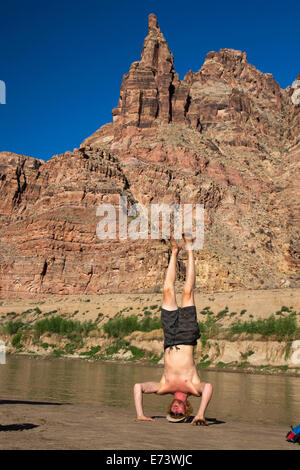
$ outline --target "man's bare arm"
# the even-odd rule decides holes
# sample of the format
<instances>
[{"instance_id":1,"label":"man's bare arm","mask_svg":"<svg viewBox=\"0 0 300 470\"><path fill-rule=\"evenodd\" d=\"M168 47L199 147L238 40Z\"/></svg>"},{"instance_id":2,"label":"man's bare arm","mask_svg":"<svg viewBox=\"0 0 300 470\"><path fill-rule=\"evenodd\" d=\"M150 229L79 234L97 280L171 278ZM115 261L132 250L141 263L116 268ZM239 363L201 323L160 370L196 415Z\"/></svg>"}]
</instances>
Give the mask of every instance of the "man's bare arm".
<instances>
[{"instance_id":1,"label":"man's bare arm","mask_svg":"<svg viewBox=\"0 0 300 470\"><path fill-rule=\"evenodd\" d=\"M202 394L200 406L197 414L194 418L192 422L192 424L199 425L205 425L207 424L205 420L205 411L208 405L211 398L213 392L213 388L211 384L209 383L201 383L200 390L201 394Z\"/></svg>"},{"instance_id":2,"label":"man's bare arm","mask_svg":"<svg viewBox=\"0 0 300 470\"><path fill-rule=\"evenodd\" d=\"M157 382L146 382L144 383L136 383L134 386L134 400L137 414L137 418L138 420L149 421L154 421L154 419L146 417L144 414L143 409L143 393L155 393L158 391L159 387L159 383Z\"/></svg>"}]
</instances>

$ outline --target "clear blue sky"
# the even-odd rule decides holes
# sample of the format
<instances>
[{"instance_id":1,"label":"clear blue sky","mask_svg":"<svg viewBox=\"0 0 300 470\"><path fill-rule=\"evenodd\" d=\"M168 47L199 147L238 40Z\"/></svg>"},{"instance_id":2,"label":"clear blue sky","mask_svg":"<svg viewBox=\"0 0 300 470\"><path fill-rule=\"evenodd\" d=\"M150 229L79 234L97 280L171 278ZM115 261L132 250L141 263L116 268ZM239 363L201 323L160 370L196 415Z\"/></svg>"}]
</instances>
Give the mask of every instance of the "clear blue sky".
<instances>
[{"instance_id":1,"label":"clear blue sky","mask_svg":"<svg viewBox=\"0 0 300 470\"><path fill-rule=\"evenodd\" d=\"M1 20L0 35L1 52L0 77L6 84L6 105L0 104L0 151L5 150L47 160L53 155L78 147L83 140L102 125L112 121L111 110L117 105L122 77L133 61L139 60L144 38L147 34L147 19L149 13L156 13L162 31L174 56L175 68L182 80L188 70L196 71L200 69L208 52L226 47L246 51L249 62L263 72L270 72L283 88L291 85L300 71L300 53L299 24L300 2L292 0L282 2L257 0L246 2L229 0L204 2L192 0L178 1L117 0L104 2L93 0L11 0L1 4L0 13Z\"/></svg>"}]
</instances>

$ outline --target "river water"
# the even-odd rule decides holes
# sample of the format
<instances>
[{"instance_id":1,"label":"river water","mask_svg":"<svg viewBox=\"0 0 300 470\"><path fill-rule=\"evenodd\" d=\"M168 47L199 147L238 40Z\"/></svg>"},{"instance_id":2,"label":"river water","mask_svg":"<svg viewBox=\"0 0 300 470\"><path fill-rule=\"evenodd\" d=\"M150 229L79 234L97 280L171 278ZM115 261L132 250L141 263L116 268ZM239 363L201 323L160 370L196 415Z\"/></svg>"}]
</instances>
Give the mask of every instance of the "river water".
<instances>
[{"instance_id":1,"label":"river water","mask_svg":"<svg viewBox=\"0 0 300 470\"><path fill-rule=\"evenodd\" d=\"M110 406L121 408L132 409L134 416L133 387L134 383L146 381L159 381L163 370L160 366L98 362L89 362L78 359L42 359L8 356L5 365L0 365L0 398L36 401L49 401ZM277 376L200 370L201 381L212 383L214 388L213 396L205 417L226 421L230 420L257 423L292 425L300 424L300 378L281 375ZM160 396L155 395L144 395L144 408L145 414L164 414L172 395ZM200 399L195 397L190 397L195 413L198 408Z\"/></svg>"}]
</instances>

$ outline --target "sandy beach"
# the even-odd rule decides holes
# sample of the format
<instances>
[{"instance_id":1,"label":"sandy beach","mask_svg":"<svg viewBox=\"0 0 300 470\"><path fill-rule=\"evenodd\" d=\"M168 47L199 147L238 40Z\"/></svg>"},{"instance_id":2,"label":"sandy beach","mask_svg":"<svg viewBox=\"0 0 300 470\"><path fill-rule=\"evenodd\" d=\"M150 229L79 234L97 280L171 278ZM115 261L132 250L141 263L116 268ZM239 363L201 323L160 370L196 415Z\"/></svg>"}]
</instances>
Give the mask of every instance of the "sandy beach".
<instances>
[{"instance_id":1,"label":"sandy beach","mask_svg":"<svg viewBox=\"0 0 300 470\"><path fill-rule=\"evenodd\" d=\"M149 450L196 450L200 449L213 450L229 449L236 450L241 449L245 450L264 449L299 450L299 445L286 442L285 437L288 430L286 426L258 424L222 420L222 418L208 415L209 427L197 427L188 423L174 424L168 422L164 416L155 415L155 410L150 410L149 416L156 416L155 422L137 422L132 411L124 409L60 403L26 401L1 398L0 403L0 450L20 450L24 449L39 450Z\"/></svg>"},{"instance_id":2,"label":"sandy beach","mask_svg":"<svg viewBox=\"0 0 300 470\"><path fill-rule=\"evenodd\" d=\"M118 294L91 295L43 296L37 296L33 299L20 298L0 301L0 316L5 320L10 318L9 313L13 311L17 316L22 315L22 319L27 320L40 319L40 314L33 310L38 307L43 312L55 311L58 315L63 315L67 318L71 318L81 321L95 321L100 313L104 321L115 316L119 311L125 315L140 314L143 307L154 305L160 306L162 301L162 293L157 294L149 293L136 293ZM196 290L195 295L195 303L198 311L207 306L216 313L228 306L229 312L234 311L239 312L243 309L247 309L243 320L249 320L251 314L254 319L268 317L284 306L292 306L298 313L300 309L300 289L296 288L290 289L250 290L243 290L228 292L221 292L207 293ZM225 325L232 322L235 318L226 319ZM181 287L178 291L178 302L180 303Z\"/></svg>"}]
</instances>

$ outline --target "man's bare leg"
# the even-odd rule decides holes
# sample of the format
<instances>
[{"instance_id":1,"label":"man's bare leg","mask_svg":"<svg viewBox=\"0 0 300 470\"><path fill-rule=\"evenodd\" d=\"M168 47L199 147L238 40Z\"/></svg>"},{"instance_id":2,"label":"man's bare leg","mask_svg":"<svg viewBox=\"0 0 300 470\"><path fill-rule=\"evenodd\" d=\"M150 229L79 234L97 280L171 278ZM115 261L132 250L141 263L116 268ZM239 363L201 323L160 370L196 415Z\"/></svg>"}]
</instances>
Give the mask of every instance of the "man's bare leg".
<instances>
[{"instance_id":1,"label":"man's bare leg","mask_svg":"<svg viewBox=\"0 0 300 470\"><path fill-rule=\"evenodd\" d=\"M188 236L183 234L183 237L185 244L187 252L188 260L186 272L186 279L183 290L182 297L182 307L193 306L195 305L194 300L194 294L195 274L195 270L194 253L192 248L191 248L193 240L192 238Z\"/></svg>"},{"instance_id":2,"label":"man's bare leg","mask_svg":"<svg viewBox=\"0 0 300 470\"><path fill-rule=\"evenodd\" d=\"M194 253L192 247L191 248L193 240L190 235L185 236L183 233L183 239L184 239L187 252L188 259L186 275L186 281L183 289L182 300L182 307L195 306L194 299L195 270ZM213 390L211 383L201 383L201 400L200 407L197 414L194 418L192 422L193 425L207 425L207 422L205 420L205 412L211 398Z\"/></svg>"},{"instance_id":3,"label":"man's bare leg","mask_svg":"<svg viewBox=\"0 0 300 470\"><path fill-rule=\"evenodd\" d=\"M170 238L171 247L172 251L167 270L163 288L163 299L162 308L170 311L175 310L178 308L176 300L175 286L176 272L177 256L179 251L179 247L173 237Z\"/></svg>"}]
</instances>

